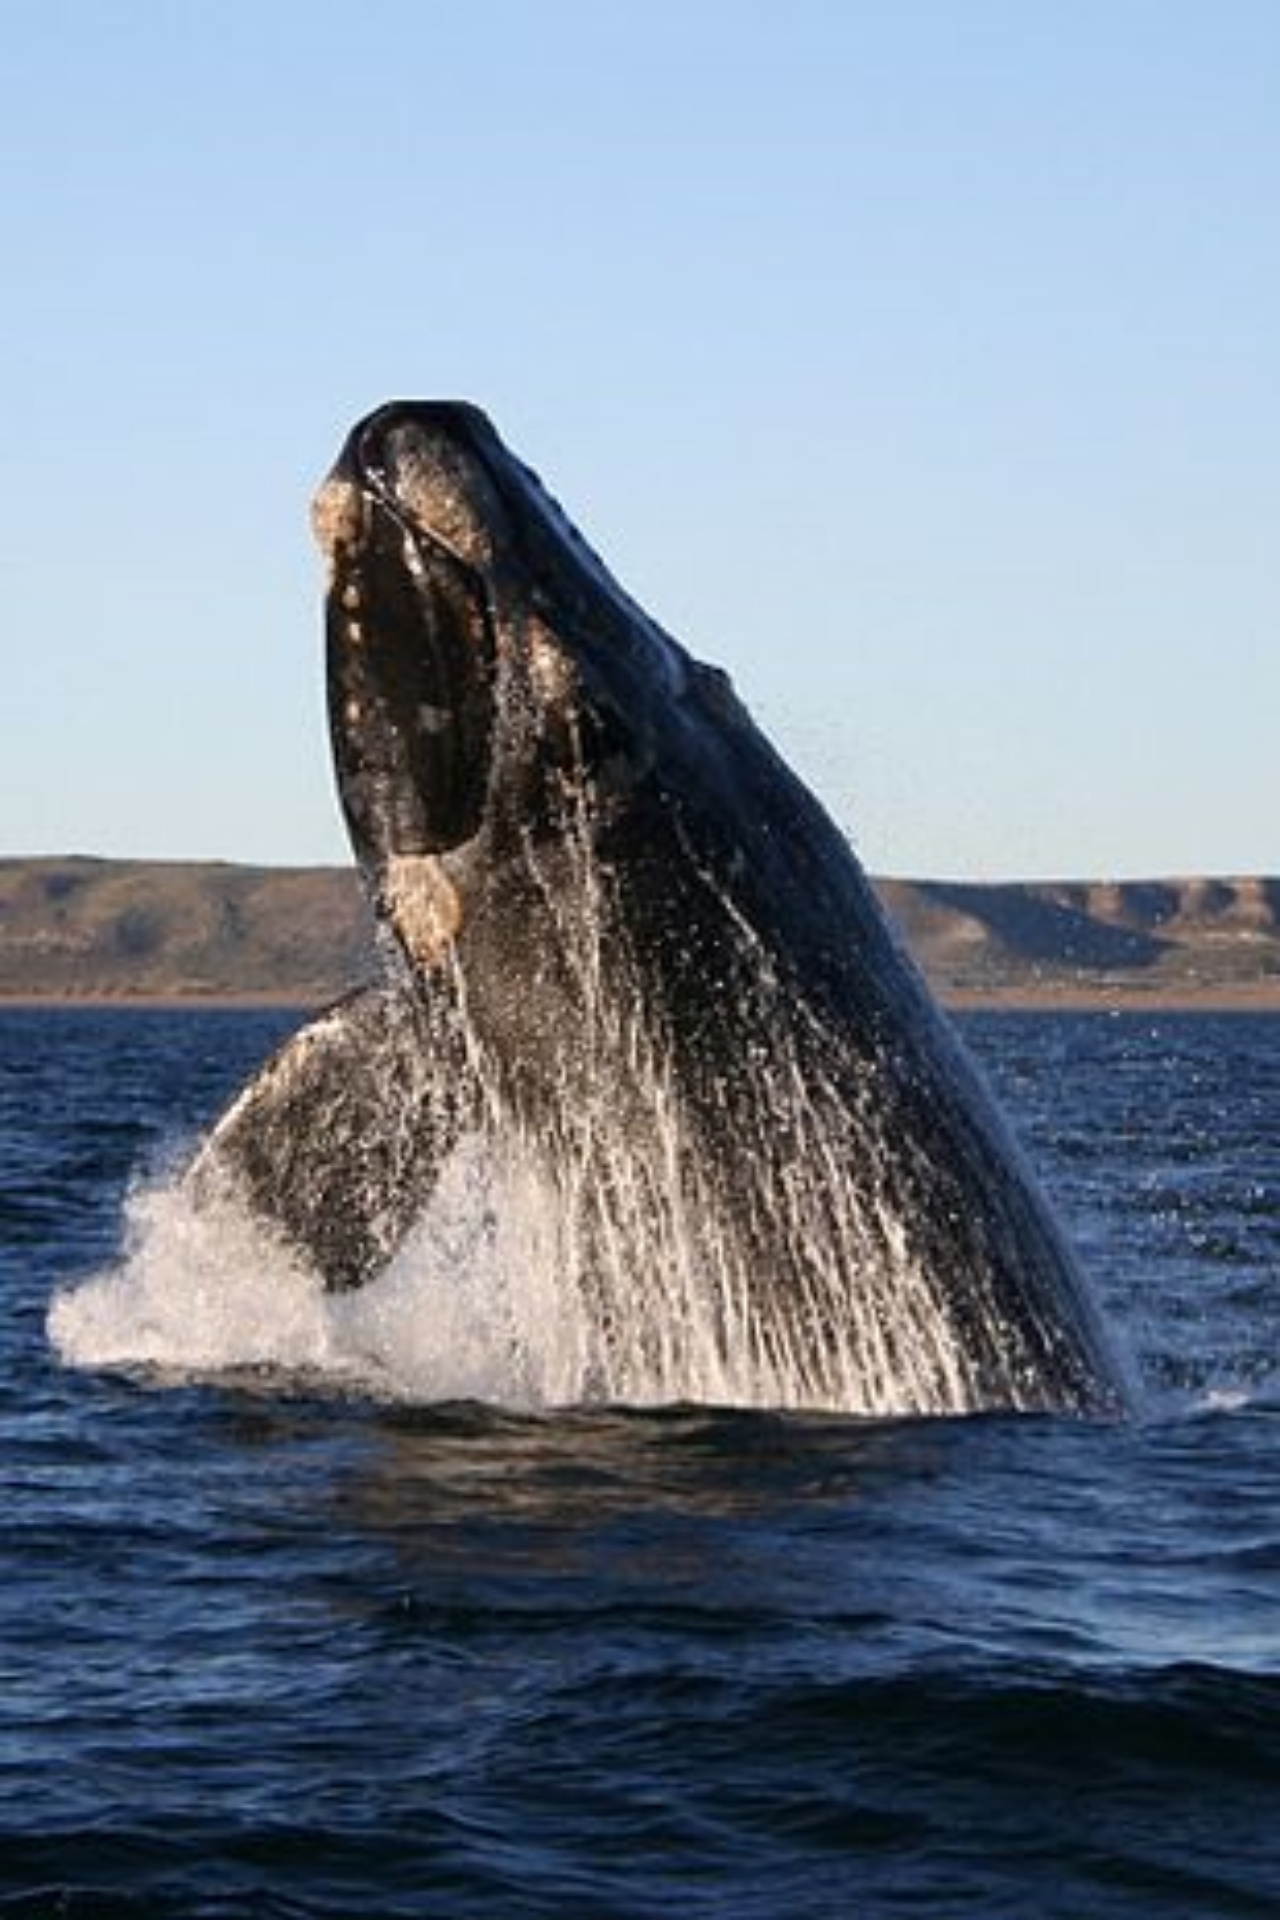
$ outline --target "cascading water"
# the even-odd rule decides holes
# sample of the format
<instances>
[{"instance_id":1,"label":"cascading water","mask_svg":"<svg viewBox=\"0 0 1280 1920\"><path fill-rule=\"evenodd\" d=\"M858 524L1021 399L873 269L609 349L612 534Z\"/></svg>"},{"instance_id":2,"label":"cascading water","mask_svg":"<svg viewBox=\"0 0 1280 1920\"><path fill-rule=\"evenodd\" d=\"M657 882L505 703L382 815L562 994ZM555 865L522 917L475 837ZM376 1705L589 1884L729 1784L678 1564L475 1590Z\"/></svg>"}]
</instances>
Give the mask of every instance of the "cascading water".
<instances>
[{"instance_id":1,"label":"cascading water","mask_svg":"<svg viewBox=\"0 0 1280 1920\"><path fill-rule=\"evenodd\" d=\"M523 844L524 879L542 903L541 936L552 944L573 1022L557 1040L533 1105L517 1098L471 1012L467 972L455 955L434 982L433 1020L451 1025L466 1081L468 1122L447 1155L421 1217L382 1275L357 1293L328 1295L297 1254L247 1212L233 1178L156 1184L133 1195L123 1264L54 1302L52 1340L70 1362L201 1371L267 1367L377 1393L427 1399L472 1396L522 1404L712 1402L886 1414L1041 1404L1033 1366L979 1269L952 1276L925 1255L904 1195L924 1190L931 1173L902 1165L911 1148L886 1133L878 1072L777 978L765 948L728 898L717 895L737 958L733 1028L742 1035L728 1065L691 1092L689 1060L677 1059L663 1012L646 994L610 873L597 856L596 793L584 776L568 786L551 876L539 845ZM423 1098L458 1104L458 1087L423 1061ZM340 1088L328 1124L354 1136L369 1107L346 1116ZM964 1327L957 1321L956 1282L964 1284ZM363 1195L371 1215L393 1196ZM706 1116L721 1107L718 1146Z\"/></svg>"}]
</instances>

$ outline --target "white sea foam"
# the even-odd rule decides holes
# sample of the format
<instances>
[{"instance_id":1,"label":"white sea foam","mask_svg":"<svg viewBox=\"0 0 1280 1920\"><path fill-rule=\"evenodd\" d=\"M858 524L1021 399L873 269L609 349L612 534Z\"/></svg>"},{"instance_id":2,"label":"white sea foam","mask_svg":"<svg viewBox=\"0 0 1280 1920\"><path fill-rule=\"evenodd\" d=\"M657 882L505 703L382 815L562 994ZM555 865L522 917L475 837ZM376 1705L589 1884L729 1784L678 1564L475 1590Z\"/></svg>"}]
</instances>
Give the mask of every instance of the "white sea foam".
<instances>
[{"instance_id":1,"label":"white sea foam","mask_svg":"<svg viewBox=\"0 0 1280 1920\"><path fill-rule=\"evenodd\" d=\"M225 1184L181 1178L139 1185L127 1201L123 1255L114 1267L58 1294L49 1312L49 1337L65 1364L206 1378L256 1372L416 1403L468 1398L509 1405L705 1403L835 1409L878 1416L1045 1404L1037 1377L1025 1367L1019 1333L973 1285L960 1322L944 1276L922 1258L888 1180L890 1151L874 1114L840 1103L818 1078L805 1084L780 1035L758 1065L754 1133L740 1140L741 1180L729 1196L709 1176L665 1065L641 1033L615 1034L553 1126L534 1140L498 1108L446 1160L425 1212L384 1273L356 1293L327 1293L317 1273ZM986 1347L1009 1356L994 1385L975 1368L969 1344L984 1315ZM628 1061L629 1097L618 1096L620 1056Z\"/></svg>"},{"instance_id":2,"label":"white sea foam","mask_svg":"<svg viewBox=\"0 0 1280 1920\"><path fill-rule=\"evenodd\" d=\"M611 1186L609 1207L583 1227L594 1196L554 1184L528 1146L476 1138L453 1153L423 1218L383 1276L355 1293L333 1293L259 1220L230 1200L195 1202L189 1182L141 1183L127 1201L125 1247L116 1265L56 1295L47 1318L51 1342L65 1365L194 1380L266 1375L276 1381L423 1404L465 1398L525 1408L596 1402L820 1406L879 1414L963 1406L964 1382L953 1370L949 1331L922 1300L933 1335L910 1364L884 1349L883 1292L846 1273L839 1288L845 1325L818 1371L797 1332L767 1323L730 1246L710 1232L674 1161L625 1168ZM905 1260L893 1280L899 1289L912 1278ZM654 1182L670 1179L655 1206Z\"/></svg>"},{"instance_id":3,"label":"white sea foam","mask_svg":"<svg viewBox=\"0 0 1280 1920\"><path fill-rule=\"evenodd\" d=\"M124 1254L115 1266L55 1295L48 1314L48 1332L56 1351L66 1364L94 1368L152 1368L198 1374L253 1367L327 1370L334 1358L332 1330L319 1282L245 1213L230 1204L195 1206L189 1191L177 1181L138 1184L126 1201Z\"/></svg>"},{"instance_id":4,"label":"white sea foam","mask_svg":"<svg viewBox=\"0 0 1280 1920\"><path fill-rule=\"evenodd\" d=\"M63 1363L73 1367L152 1372L168 1377L213 1378L255 1371L394 1398L429 1401L470 1397L531 1404L574 1396L564 1348L574 1340L556 1301L538 1299L535 1267L511 1243L519 1209L495 1210L494 1182L471 1153L463 1152L446 1168L429 1215L382 1278L355 1294L334 1294L261 1220L228 1198L214 1204L180 1180L138 1184L126 1202L124 1250L116 1265L56 1294L48 1315L48 1336Z\"/></svg>"}]
</instances>

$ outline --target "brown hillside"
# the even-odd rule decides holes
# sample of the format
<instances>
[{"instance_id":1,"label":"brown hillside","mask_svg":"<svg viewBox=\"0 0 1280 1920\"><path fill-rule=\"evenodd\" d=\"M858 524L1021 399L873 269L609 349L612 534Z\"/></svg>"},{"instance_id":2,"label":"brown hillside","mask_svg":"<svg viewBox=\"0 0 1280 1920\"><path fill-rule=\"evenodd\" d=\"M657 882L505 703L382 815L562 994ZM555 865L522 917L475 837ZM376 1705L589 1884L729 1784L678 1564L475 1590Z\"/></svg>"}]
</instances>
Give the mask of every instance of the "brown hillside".
<instances>
[{"instance_id":1,"label":"brown hillside","mask_svg":"<svg viewBox=\"0 0 1280 1920\"><path fill-rule=\"evenodd\" d=\"M370 918L354 873L338 869L262 869L223 864L124 862L72 858L0 861L0 994L107 997L269 996L306 1000L330 996L370 970Z\"/></svg>"},{"instance_id":2,"label":"brown hillside","mask_svg":"<svg viewBox=\"0 0 1280 1920\"><path fill-rule=\"evenodd\" d=\"M372 965L372 923L354 872L339 868L265 869L218 863L164 863L54 858L0 860L0 998L266 998L306 1002L330 998L369 973ZM877 882L884 902L937 991L959 1001L1280 1005L1280 879L1252 877L1123 882L977 884L891 880Z\"/></svg>"}]
</instances>

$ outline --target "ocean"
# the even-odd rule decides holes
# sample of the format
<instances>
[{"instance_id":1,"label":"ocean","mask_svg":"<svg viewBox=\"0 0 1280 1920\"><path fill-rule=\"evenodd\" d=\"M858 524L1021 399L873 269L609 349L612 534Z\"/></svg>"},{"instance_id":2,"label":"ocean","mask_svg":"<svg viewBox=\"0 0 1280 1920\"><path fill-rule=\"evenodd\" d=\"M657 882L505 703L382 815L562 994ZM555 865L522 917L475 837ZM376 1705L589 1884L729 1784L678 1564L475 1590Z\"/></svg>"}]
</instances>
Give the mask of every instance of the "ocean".
<instances>
[{"instance_id":1,"label":"ocean","mask_svg":"<svg viewBox=\"0 0 1280 1920\"><path fill-rule=\"evenodd\" d=\"M492 1398L371 1393L311 1345L296 1365L229 1361L228 1323L256 1311L253 1248L195 1249L180 1314L166 1317L135 1245L164 1199L164 1172L292 1019L278 1012L0 1011L0 1472L0 1914L112 1920L436 1915L452 1920L836 1920L1270 1916L1280 1910L1280 1387L1280 1016L997 1014L961 1022L1075 1240L1142 1384L1135 1417L1119 1423L1048 1417L884 1418L711 1406L537 1408Z\"/></svg>"}]
</instances>

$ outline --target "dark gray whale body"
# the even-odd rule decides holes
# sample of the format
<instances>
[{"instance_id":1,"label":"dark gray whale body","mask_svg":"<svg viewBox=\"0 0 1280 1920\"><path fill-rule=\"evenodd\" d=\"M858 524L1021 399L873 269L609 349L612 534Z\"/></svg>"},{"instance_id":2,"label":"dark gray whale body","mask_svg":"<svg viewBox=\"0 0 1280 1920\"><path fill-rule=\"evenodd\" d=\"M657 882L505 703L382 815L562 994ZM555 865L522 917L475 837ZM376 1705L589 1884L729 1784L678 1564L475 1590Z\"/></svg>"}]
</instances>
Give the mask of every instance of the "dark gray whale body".
<instances>
[{"instance_id":1,"label":"dark gray whale body","mask_svg":"<svg viewBox=\"0 0 1280 1920\"><path fill-rule=\"evenodd\" d=\"M1116 1410L1123 1400L1116 1364L1069 1254L981 1084L892 933L845 839L752 723L722 672L697 663L628 598L481 413L463 404L391 403L357 426L317 498L314 521L331 569L326 626L331 730L339 789L354 848L386 937L385 975L302 1030L260 1073L215 1128L191 1175L197 1191L228 1183L337 1289L377 1276L427 1207L443 1167L464 1139L515 1139L539 1167L568 1224L565 1280L587 1291L600 1332L603 1390L621 1398L643 1372L681 1394L678 1317L691 1312L724 1359L725 1392L750 1369L780 1400L939 1411L1002 1407ZM637 1333L620 1331L649 1285L654 1306Z\"/></svg>"}]
</instances>

